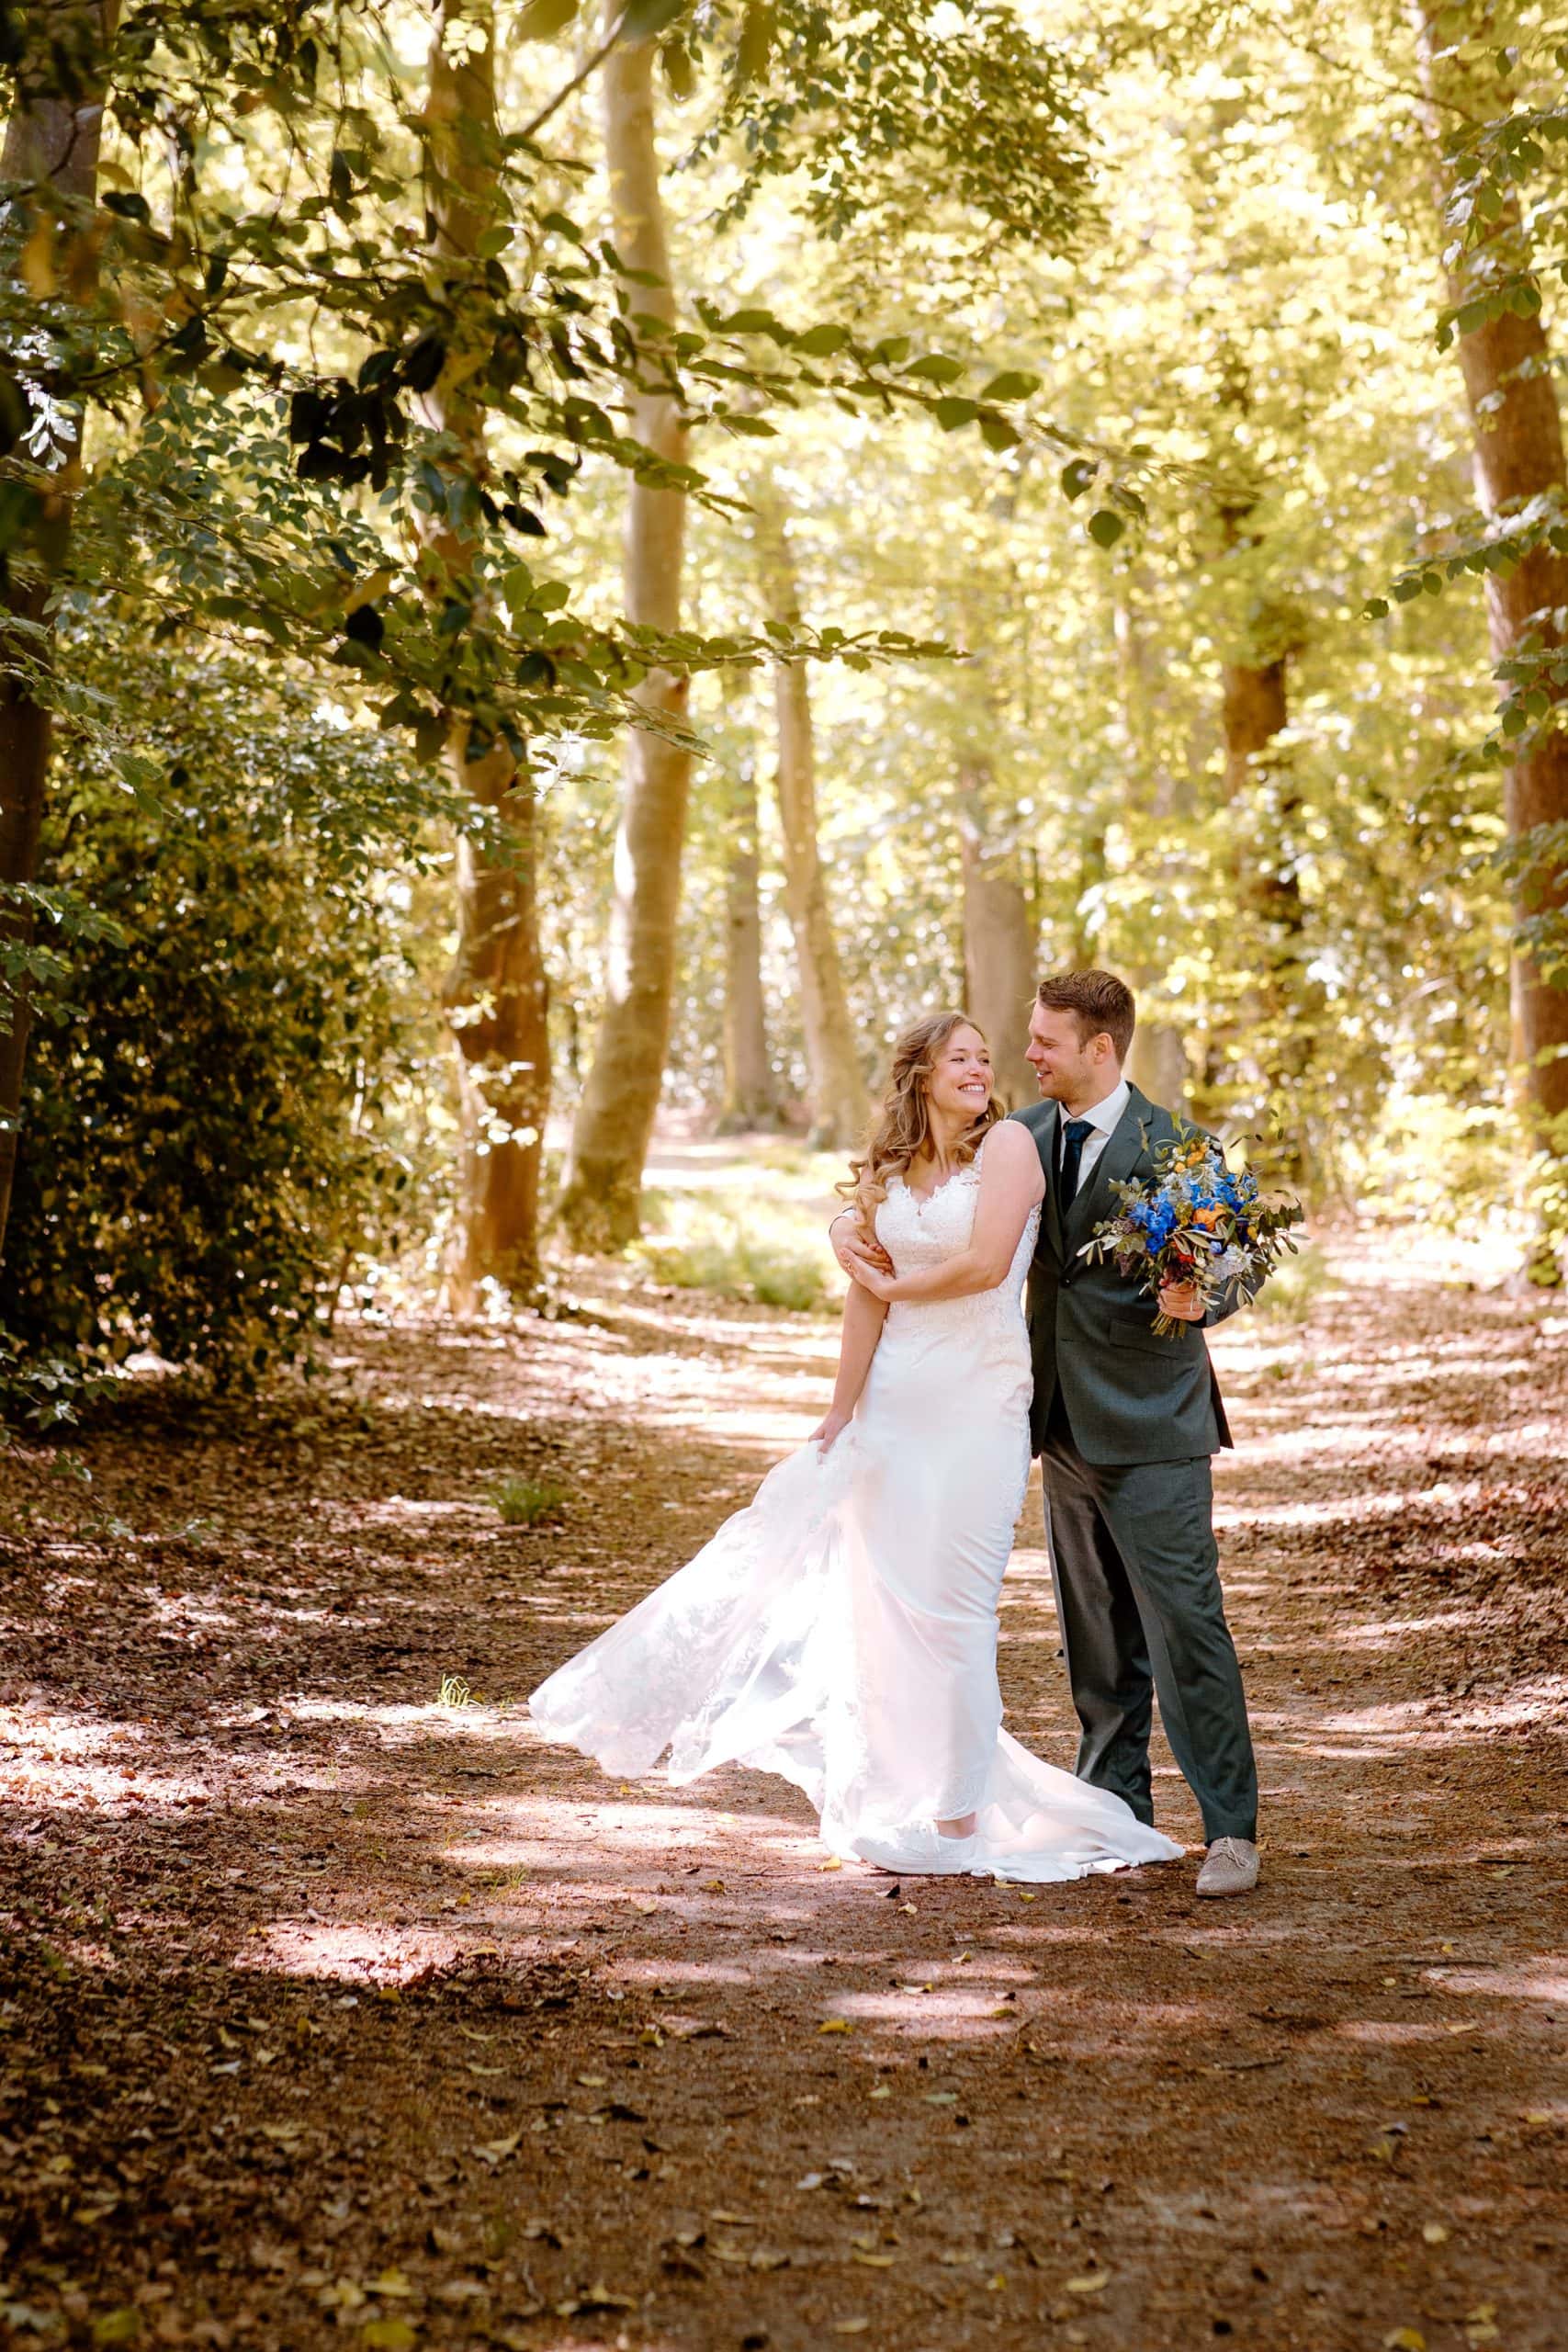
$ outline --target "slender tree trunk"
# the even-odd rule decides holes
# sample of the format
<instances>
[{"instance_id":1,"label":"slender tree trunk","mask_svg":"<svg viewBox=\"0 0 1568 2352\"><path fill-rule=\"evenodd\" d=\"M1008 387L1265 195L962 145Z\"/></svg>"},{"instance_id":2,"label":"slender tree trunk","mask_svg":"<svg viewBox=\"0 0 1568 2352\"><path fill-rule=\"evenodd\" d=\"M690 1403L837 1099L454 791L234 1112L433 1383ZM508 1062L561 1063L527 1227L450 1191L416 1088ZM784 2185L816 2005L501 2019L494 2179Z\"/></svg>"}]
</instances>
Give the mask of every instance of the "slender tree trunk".
<instances>
[{"instance_id":1,"label":"slender tree trunk","mask_svg":"<svg viewBox=\"0 0 1568 2352\"><path fill-rule=\"evenodd\" d=\"M649 728L633 726L626 741L621 822L615 846L605 1005L573 1134L558 1214L578 1248L620 1249L638 1232L642 1173L660 1097L675 983L682 863L692 766L691 753ZM653 96L654 45L646 40L616 42L603 71L604 131L616 249L625 264L658 282L627 285L632 309L674 324L675 308L660 185ZM624 546L625 606L629 621L671 633L680 626L686 501L684 491L631 482ZM632 404L635 436L666 462L685 462L689 431L677 400L655 386ZM683 723L688 695L684 679L654 670L637 691L637 699L651 715Z\"/></svg>"},{"instance_id":2,"label":"slender tree trunk","mask_svg":"<svg viewBox=\"0 0 1568 2352\"><path fill-rule=\"evenodd\" d=\"M1540 312L1526 318L1511 311L1458 337L1457 351L1474 433L1474 469L1478 503L1490 518L1513 514L1536 499L1562 505L1568 492L1562 426L1549 342ZM1442 144L1447 129L1504 116L1513 95L1499 64L1492 9L1479 5L1465 11L1409 0L1423 82L1432 104L1427 110L1439 206L1450 193L1451 171ZM1511 978L1514 1044L1531 1147L1564 1150L1568 1115L1568 988L1549 981L1537 959L1521 949L1513 956ZM1501 664L1532 639L1547 650L1565 642L1560 616L1568 605L1568 558L1541 546L1509 572L1488 571L1485 589L1492 653ZM1559 715L1568 691L1546 685L1557 707L1517 741L1505 778L1505 814L1512 841L1568 820L1568 737ZM1526 261L1525 233L1517 202L1508 199L1485 241L1453 262L1447 277L1450 303L1461 304L1483 289L1495 266ZM1559 859L1551 872L1533 874L1517 906L1520 919L1568 909L1568 861ZM1536 1274L1551 1276L1543 1261Z\"/></svg>"},{"instance_id":3,"label":"slender tree trunk","mask_svg":"<svg viewBox=\"0 0 1568 2352\"><path fill-rule=\"evenodd\" d=\"M21 17L24 48L18 82L30 95L7 121L0 164L0 180L36 185L44 212L54 197L91 203L96 197L101 131L105 58L118 18L118 0L106 5L28 8ZM52 744L50 709L12 670L8 647L0 693L0 947L30 947L34 935L33 915L16 893L36 883ZM26 976L20 975L0 1013L0 1253L3 1249L13 1189L31 1005ZM0 594L0 638L12 639L11 621L29 630L47 629L46 650L53 643L47 606L51 584L42 555L31 553L17 560ZM80 479L80 440L62 452L44 496L52 564L62 560ZM40 659L39 637L13 639L30 665ZM70 87L50 89L64 67Z\"/></svg>"},{"instance_id":4,"label":"slender tree trunk","mask_svg":"<svg viewBox=\"0 0 1568 2352\"><path fill-rule=\"evenodd\" d=\"M777 792L782 832L785 898L795 939L807 1057L812 1142L819 1148L847 1148L860 1140L869 1106L833 930L818 843L814 734L807 666L797 660L773 663L777 730ZM764 607L770 618L793 629L800 620L798 587L783 504L771 483L753 492L756 543Z\"/></svg>"},{"instance_id":5,"label":"slender tree trunk","mask_svg":"<svg viewBox=\"0 0 1568 2352\"><path fill-rule=\"evenodd\" d=\"M987 1038L991 1050L995 1091L1010 1110L1038 1100L1038 1084L1024 1054L1032 1005L1039 978L1038 941L1027 892L1008 860L988 849L987 803L990 775L989 762L976 758L960 766L958 784L958 827L963 889L963 925L966 1008Z\"/></svg>"},{"instance_id":6,"label":"slender tree trunk","mask_svg":"<svg viewBox=\"0 0 1568 2352\"><path fill-rule=\"evenodd\" d=\"M1179 1114L1185 1107L1191 1071L1183 1033L1170 1023L1139 1020L1125 1066L1127 1077L1155 1102Z\"/></svg>"},{"instance_id":7,"label":"slender tree trunk","mask_svg":"<svg viewBox=\"0 0 1568 2352\"><path fill-rule=\"evenodd\" d=\"M537 910L538 826L533 781L502 741L473 752L468 720L455 711L448 715L446 757L458 786L495 820L491 835L482 845L464 837L457 854L457 944L443 999L458 1057L464 1122L464 1176L456 1290L466 1306L486 1279L525 1295L538 1283L540 1182L550 1085L547 987ZM499 126L497 114L493 11L486 0L447 0L437 19L430 59L430 113L437 263L447 274L454 309L459 316L479 236L498 217ZM481 481L488 469L483 407L443 376L427 402L434 422L457 436L468 477ZM445 524L430 537L449 582L467 581L473 547ZM456 61L446 47L447 31L461 24L465 37Z\"/></svg>"},{"instance_id":8,"label":"slender tree trunk","mask_svg":"<svg viewBox=\"0 0 1568 2352\"><path fill-rule=\"evenodd\" d=\"M1112 619L1125 738L1143 807L1156 823L1176 818L1179 797L1175 778L1158 753L1151 716L1158 684L1137 616L1133 573L1118 574ZM1141 1010L1126 1065L1127 1076L1155 1102L1181 1113L1185 1110L1190 1073L1186 1034L1175 1022L1145 1016L1141 1009L1147 994L1165 975L1158 964L1135 962L1131 979ZM1155 859L1156 872L1175 863L1169 858Z\"/></svg>"},{"instance_id":9,"label":"slender tree trunk","mask_svg":"<svg viewBox=\"0 0 1568 2352\"><path fill-rule=\"evenodd\" d=\"M1263 662L1230 662L1222 667L1225 795L1235 814L1233 830L1238 893L1255 935L1241 1047L1257 1068L1269 1113L1282 1143L1280 1172L1298 1184L1310 1185L1312 1159L1308 1105L1303 1094L1312 1061L1307 1030L1320 1006L1320 991L1307 979L1304 916L1299 883L1290 860L1288 840L1300 803L1289 780L1270 772L1272 746L1288 723L1288 656L1281 653Z\"/></svg>"},{"instance_id":10,"label":"slender tree trunk","mask_svg":"<svg viewBox=\"0 0 1568 2352\"><path fill-rule=\"evenodd\" d=\"M721 1134L776 1126L779 1108L777 1087L769 1055L761 968L761 923L760 896L759 806L754 764L749 757L731 780L727 807L726 896L726 982L724 1039L725 1096L719 1124Z\"/></svg>"}]
</instances>

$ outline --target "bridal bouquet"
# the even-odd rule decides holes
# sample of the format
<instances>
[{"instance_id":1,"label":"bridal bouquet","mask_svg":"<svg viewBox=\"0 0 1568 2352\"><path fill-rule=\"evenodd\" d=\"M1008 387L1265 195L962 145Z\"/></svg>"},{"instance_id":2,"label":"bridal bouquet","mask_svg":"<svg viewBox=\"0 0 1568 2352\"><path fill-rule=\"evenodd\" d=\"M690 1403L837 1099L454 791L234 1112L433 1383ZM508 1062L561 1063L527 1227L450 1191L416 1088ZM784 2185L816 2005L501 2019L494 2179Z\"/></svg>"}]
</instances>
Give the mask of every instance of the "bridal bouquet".
<instances>
[{"instance_id":1,"label":"bridal bouquet","mask_svg":"<svg viewBox=\"0 0 1568 2352\"><path fill-rule=\"evenodd\" d=\"M1164 1283L1195 1283L1206 1306L1218 1306L1234 1284L1247 1304L1286 1253L1296 1252L1290 1228L1303 1222L1304 1213L1299 1201L1287 1197L1266 1202L1250 1170L1230 1170L1221 1144L1200 1130L1186 1128L1153 1151L1157 1173L1152 1182L1114 1183L1111 1188L1122 1204L1117 1215L1100 1223L1078 1254L1092 1261L1112 1255L1122 1273L1143 1272L1143 1290L1156 1297ZM1160 1312L1153 1323L1156 1333L1171 1337L1182 1327L1178 1320Z\"/></svg>"}]
</instances>

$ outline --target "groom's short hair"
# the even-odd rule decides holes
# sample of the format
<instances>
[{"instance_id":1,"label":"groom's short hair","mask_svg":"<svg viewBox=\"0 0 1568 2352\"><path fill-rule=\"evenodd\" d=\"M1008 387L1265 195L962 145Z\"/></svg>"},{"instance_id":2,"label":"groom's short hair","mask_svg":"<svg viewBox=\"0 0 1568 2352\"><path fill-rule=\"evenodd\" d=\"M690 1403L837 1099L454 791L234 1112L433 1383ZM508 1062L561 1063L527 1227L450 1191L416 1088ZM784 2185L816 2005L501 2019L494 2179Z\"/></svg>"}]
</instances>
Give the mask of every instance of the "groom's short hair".
<instances>
[{"instance_id":1,"label":"groom's short hair","mask_svg":"<svg viewBox=\"0 0 1568 2352\"><path fill-rule=\"evenodd\" d=\"M1040 982L1036 998L1042 1007L1069 1012L1075 1017L1081 1043L1087 1044L1093 1035L1103 1033L1111 1037L1120 1062L1125 1060L1135 1025L1135 1001L1132 990L1119 977L1107 971L1093 969L1049 977Z\"/></svg>"}]
</instances>

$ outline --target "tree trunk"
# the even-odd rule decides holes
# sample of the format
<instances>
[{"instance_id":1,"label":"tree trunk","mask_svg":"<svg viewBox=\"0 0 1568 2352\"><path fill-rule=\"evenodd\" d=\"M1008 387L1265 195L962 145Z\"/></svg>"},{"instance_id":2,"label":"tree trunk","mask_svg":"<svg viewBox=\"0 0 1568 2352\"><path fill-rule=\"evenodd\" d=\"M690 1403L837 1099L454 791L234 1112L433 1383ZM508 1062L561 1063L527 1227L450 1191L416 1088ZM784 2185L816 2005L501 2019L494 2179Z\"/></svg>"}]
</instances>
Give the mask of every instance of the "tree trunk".
<instances>
[{"instance_id":1,"label":"tree trunk","mask_svg":"<svg viewBox=\"0 0 1568 2352\"><path fill-rule=\"evenodd\" d=\"M1474 433L1474 472L1478 503L1488 517L1503 517L1539 499L1562 506L1565 494L1564 448L1551 351L1541 316L1507 312L1458 337L1457 351ZM1513 103L1486 6L1439 9L1427 0L1410 0L1433 148L1439 207L1450 194L1450 170L1442 144L1446 127L1506 116ZM1535 958L1519 949L1510 970L1515 1049L1531 1147L1563 1151L1568 1107L1568 988L1551 983ZM1541 546L1509 572L1488 571L1485 589L1492 653L1499 664L1518 652L1531 637L1547 650L1565 641L1557 616L1568 605L1568 559ZM1516 742L1505 777L1505 815L1512 841L1568 820L1568 736L1554 708ZM1483 243L1464 253L1448 270L1448 297L1457 306L1483 291L1495 263L1525 259L1525 234L1517 202L1509 198ZM1517 911L1521 920L1568 908L1568 860L1521 890ZM1442 54L1463 33L1463 55ZM1559 707L1568 694L1541 681Z\"/></svg>"},{"instance_id":2,"label":"tree trunk","mask_svg":"<svg viewBox=\"0 0 1568 2352\"><path fill-rule=\"evenodd\" d=\"M1181 1115L1185 1111L1190 1071L1184 1034L1169 1023L1139 1020L1125 1066L1126 1076L1156 1102Z\"/></svg>"},{"instance_id":3,"label":"tree trunk","mask_svg":"<svg viewBox=\"0 0 1568 2352\"><path fill-rule=\"evenodd\" d=\"M479 1285L487 1279L525 1295L538 1284L540 1182L550 1086L547 986L537 913L538 828L533 780L499 740L471 757L469 722L455 711L447 716L446 759L460 787L495 818L495 837L482 845L463 838L457 854L457 945L443 1000L458 1057L464 1130L461 1233L455 1287L460 1306L472 1306ZM483 0L448 0L438 16L430 57L429 102L437 261L447 274L455 311L460 311L479 235L497 218L499 147L492 8ZM484 409L443 376L426 402L434 422L457 436L466 474L478 482L488 471ZM472 546L445 523L429 538L452 581L471 570ZM465 40L457 62L446 51L446 30L458 24L482 37L482 47Z\"/></svg>"},{"instance_id":4,"label":"tree trunk","mask_svg":"<svg viewBox=\"0 0 1568 2352\"><path fill-rule=\"evenodd\" d=\"M777 793L782 831L785 899L795 939L807 1059L811 1143L820 1149L852 1148L862 1137L869 1105L833 931L818 845L814 736L807 667L796 660L773 663L777 730ZM783 505L771 483L753 491L756 543L764 607L770 618L793 630L800 620L798 588Z\"/></svg>"},{"instance_id":5,"label":"tree trunk","mask_svg":"<svg viewBox=\"0 0 1568 2352\"><path fill-rule=\"evenodd\" d=\"M1173 824L1184 796L1156 750L1151 714L1159 685L1134 603L1134 572L1129 571L1115 576L1112 622L1125 736L1141 805L1155 820ZM1185 1030L1172 1021L1145 1017L1141 1010L1126 1064L1126 1074L1151 1100L1181 1114L1186 1110L1190 1071ZM1140 1007L1165 972L1156 964L1134 963L1131 980ZM1157 859L1156 865L1168 871L1174 859Z\"/></svg>"},{"instance_id":6,"label":"tree trunk","mask_svg":"<svg viewBox=\"0 0 1568 2352\"><path fill-rule=\"evenodd\" d=\"M1039 978L1037 936L1025 888L1006 861L987 850L986 798L990 775L988 763L976 759L961 765L958 782L958 828L962 875L965 1007L990 1044L995 1091L1010 1111L1039 1100L1038 1083L1024 1054L1032 1006Z\"/></svg>"},{"instance_id":7,"label":"tree trunk","mask_svg":"<svg viewBox=\"0 0 1568 2352\"><path fill-rule=\"evenodd\" d=\"M37 94L9 119L0 156L0 180L34 183L44 193L91 203L96 197L102 120L103 60L118 18L118 0L107 4L27 10L22 18L24 51L19 80ZM31 910L14 894L36 882L52 741L51 712L16 674L0 675L0 947L31 947L35 927ZM8 1009L0 1006L0 1254L3 1250L17 1163L19 1115L31 1015L30 990L23 972L15 982ZM0 595L0 633L8 634L6 616L53 633L47 616L51 584L41 555L18 560ZM52 561L57 567L63 556L80 471L80 439L61 453L44 501ZM71 87L48 89L65 65ZM39 659L37 638L28 640L28 654Z\"/></svg>"},{"instance_id":8,"label":"tree trunk","mask_svg":"<svg viewBox=\"0 0 1568 2352\"><path fill-rule=\"evenodd\" d=\"M642 1173L660 1096L675 982L682 862L692 765L691 753L648 729L633 725L626 744L607 962L607 999L574 1128L558 1213L578 1248L621 1249L638 1233ZM627 284L631 308L673 324L675 310L659 176L653 100L654 45L647 40L616 42L603 71L604 131L616 249L627 268L649 274L657 284ZM623 548L625 603L628 621L671 633L680 626L686 499L684 492L631 481ZM631 429L638 440L666 461L685 462L689 429L676 400L652 388L633 401ZM651 714L684 722L686 681L657 669L637 688L637 701Z\"/></svg>"},{"instance_id":9,"label":"tree trunk","mask_svg":"<svg viewBox=\"0 0 1568 2352\"><path fill-rule=\"evenodd\" d=\"M718 1131L728 1134L776 1126L778 1118L778 1090L769 1057L761 967L761 927L760 896L759 808L754 766L749 758L731 781L728 805L726 969L724 1043L725 1093Z\"/></svg>"},{"instance_id":10,"label":"tree trunk","mask_svg":"<svg viewBox=\"0 0 1568 2352\"><path fill-rule=\"evenodd\" d=\"M468 762L462 722L454 721L447 753L459 784L483 807L494 812L502 850L461 838L457 856L458 944L443 998L458 1053L464 1118L464 1172L461 1245L457 1287L460 1303L470 1306L480 1283L489 1279L521 1297L536 1289L539 1277L539 1197L550 1083L548 990L538 923L536 801L532 779L503 745Z\"/></svg>"},{"instance_id":11,"label":"tree trunk","mask_svg":"<svg viewBox=\"0 0 1568 2352\"><path fill-rule=\"evenodd\" d=\"M1291 864L1288 838L1300 804L1290 780L1269 773L1270 748L1288 723L1288 656L1282 652L1264 662L1228 662L1222 668L1225 796L1235 815L1232 830L1238 894L1255 936L1247 946L1252 972L1240 1045L1261 1081L1265 1110L1280 1138L1280 1173L1301 1186L1310 1184L1312 1159L1308 1107L1303 1094L1312 1058L1303 1030L1318 1001L1318 990L1307 980L1303 911L1298 880Z\"/></svg>"}]
</instances>

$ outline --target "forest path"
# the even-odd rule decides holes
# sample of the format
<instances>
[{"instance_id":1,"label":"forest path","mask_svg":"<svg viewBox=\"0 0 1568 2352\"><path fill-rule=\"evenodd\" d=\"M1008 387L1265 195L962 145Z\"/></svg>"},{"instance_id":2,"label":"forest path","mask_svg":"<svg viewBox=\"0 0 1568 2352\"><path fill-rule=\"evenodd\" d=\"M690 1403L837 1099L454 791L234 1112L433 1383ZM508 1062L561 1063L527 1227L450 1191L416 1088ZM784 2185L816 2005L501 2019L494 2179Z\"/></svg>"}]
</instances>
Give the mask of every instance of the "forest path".
<instances>
[{"instance_id":1,"label":"forest path","mask_svg":"<svg viewBox=\"0 0 1568 2352\"><path fill-rule=\"evenodd\" d=\"M344 1334L333 1384L308 1405L193 1414L157 1396L85 1444L90 1489L26 1462L7 1467L0 1777L0 2321L17 2344L402 2347L811 2347L859 2337L894 2352L1058 2343L1122 2352L1556 2346L1568 2257L1568 1918L1563 1420L1568 1310L1459 1288L1389 1246L1348 1253L1303 1326L1242 1317L1217 1344L1241 1447L1218 1475L1223 1559L1261 1750L1266 1883L1248 1903L1197 1905L1194 1861L1055 1889L888 1881L826 1863L793 1791L740 1770L683 1791L616 1785L530 1736L522 1702L539 1678L692 1550L820 1411L832 1351L829 1325L611 1282L591 1317L521 1329ZM1002 1679L1012 1727L1055 1758L1073 1749L1033 1491L1005 1599ZM551 1524L509 1531L489 1498L512 1472L562 1487ZM1193 1842L1194 1810L1161 1748L1161 1823ZM479 1700L437 1705L443 1675L465 1676Z\"/></svg>"}]
</instances>

